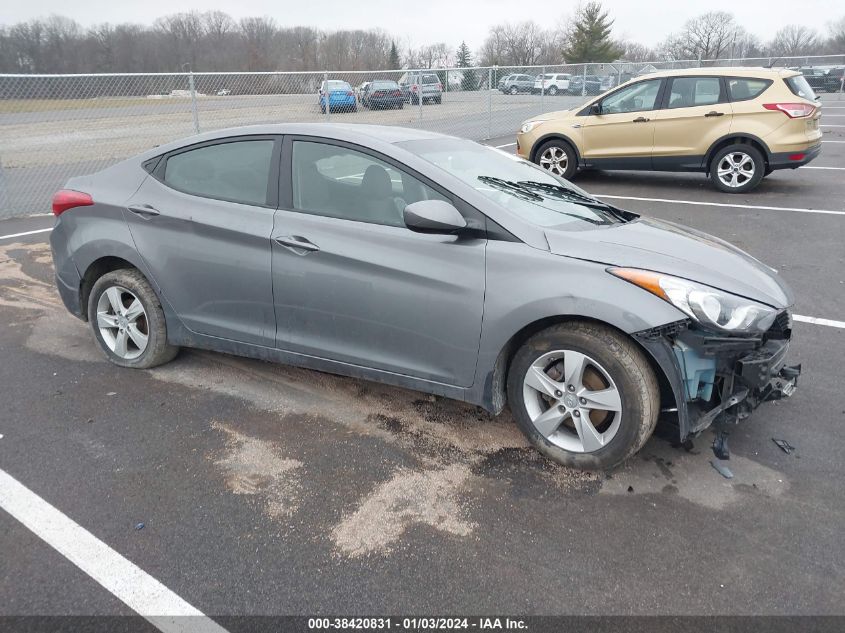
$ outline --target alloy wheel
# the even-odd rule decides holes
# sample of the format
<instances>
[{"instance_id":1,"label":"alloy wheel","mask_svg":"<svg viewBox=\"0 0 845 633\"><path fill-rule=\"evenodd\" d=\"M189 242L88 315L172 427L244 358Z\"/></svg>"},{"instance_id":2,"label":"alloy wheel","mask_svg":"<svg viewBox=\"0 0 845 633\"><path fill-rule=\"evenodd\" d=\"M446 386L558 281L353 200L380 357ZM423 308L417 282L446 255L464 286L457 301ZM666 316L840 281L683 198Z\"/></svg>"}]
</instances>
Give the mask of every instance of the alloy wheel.
<instances>
[{"instance_id":1,"label":"alloy wheel","mask_svg":"<svg viewBox=\"0 0 845 633\"><path fill-rule=\"evenodd\" d=\"M738 151L729 153L722 157L717 166L717 174L720 181L726 186L732 188L737 188L742 186L749 182L754 176L756 171L756 166L753 158L748 154Z\"/></svg>"},{"instance_id":2,"label":"alloy wheel","mask_svg":"<svg viewBox=\"0 0 845 633\"><path fill-rule=\"evenodd\" d=\"M560 147L556 146L552 146L543 151L540 157L540 166L546 169L554 174L562 177L566 172L568 165L568 154Z\"/></svg>"},{"instance_id":3,"label":"alloy wheel","mask_svg":"<svg viewBox=\"0 0 845 633\"><path fill-rule=\"evenodd\" d=\"M131 360L139 357L146 349L149 337L149 331L147 315L143 305L136 295L126 288L119 286L111 286L100 295L97 305L97 326L104 342L115 355L125 360Z\"/></svg>"},{"instance_id":4,"label":"alloy wheel","mask_svg":"<svg viewBox=\"0 0 845 633\"><path fill-rule=\"evenodd\" d=\"M596 451L607 445L616 435L620 427L622 412L621 394L606 369L591 357L573 350L556 350L544 354L535 360L528 369L523 379L523 398L527 414L537 431L549 442L565 450L577 453L588 453Z\"/></svg>"}]
</instances>

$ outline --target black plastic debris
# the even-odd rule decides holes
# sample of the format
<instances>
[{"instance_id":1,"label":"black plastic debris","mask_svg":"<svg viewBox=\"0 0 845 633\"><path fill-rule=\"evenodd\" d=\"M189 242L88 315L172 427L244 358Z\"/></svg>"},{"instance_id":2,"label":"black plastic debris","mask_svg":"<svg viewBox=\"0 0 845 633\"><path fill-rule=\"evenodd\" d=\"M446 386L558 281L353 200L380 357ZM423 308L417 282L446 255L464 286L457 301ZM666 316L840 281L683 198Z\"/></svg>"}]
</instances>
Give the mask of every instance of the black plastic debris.
<instances>
[{"instance_id":1,"label":"black plastic debris","mask_svg":"<svg viewBox=\"0 0 845 633\"><path fill-rule=\"evenodd\" d=\"M782 439L772 438L772 440L781 450L787 454L791 454L797 448L793 446L787 441Z\"/></svg>"},{"instance_id":2,"label":"black plastic debris","mask_svg":"<svg viewBox=\"0 0 845 633\"><path fill-rule=\"evenodd\" d=\"M137 524L136 523L135 530L140 530L144 528L145 527L145 523L142 522Z\"/></svg>"},{"instance_id":3,"label":"black plastic debris","mask_svg":"<svg viewBox=\"0 0 845 633\"><path fill-rule=\"evenodd\" d=\"M710 463L713 468L720 474L727 479L732 479L734 475L730 469L719 462L715 460L711 460Z\"/></svg>"},{"instance_id":4,"label":"black plastic debris","mask_svg":"<svg viewBox=\"0 0 845 633\"><path fill-rule=\"evenodd\" d=\"M632 486L628 486L627 491L627 492L632 493L634 492L634 488Z\"/></svg>"},{"instance_id":5,"label":"black plastic debris","mask_svg":"<svg viewBox=\"0 0 845 633\"><path fill-rule=\"evenodd\" d=\"M724 431L718 431L714 439L712 447L715 456L721 460L730 460L730 451L728 445L728 433Z\"/></svg>"}]
</instances>

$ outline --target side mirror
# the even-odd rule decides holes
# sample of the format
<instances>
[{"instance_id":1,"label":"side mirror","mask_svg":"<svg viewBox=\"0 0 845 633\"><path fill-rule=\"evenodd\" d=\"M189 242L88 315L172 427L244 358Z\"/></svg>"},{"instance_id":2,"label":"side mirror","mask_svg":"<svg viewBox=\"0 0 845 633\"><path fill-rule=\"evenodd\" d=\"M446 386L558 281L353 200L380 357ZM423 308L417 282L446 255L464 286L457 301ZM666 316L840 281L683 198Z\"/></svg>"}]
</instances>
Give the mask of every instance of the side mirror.
<instances>
[{"instance_id":1,"label":"side mirror","mask_svg":"<svg viewBox=\"0 0 845 633\"><path fill-rule=\"evenodd\" d=\"M597 115L601 114L602 111L601 104L598 102L591 104L589 111L590 115Z\"/></svg>"},{"instance_id":2,"label":"side mirror","mask_svg":"<svg viewBox=\"0 0 845 633\"><path fill-rule=\"evenodd\" d=\"M464 218L452 204L439 200L424 200L407 205L403 212L404 222L411 231L422 233L435 233L450 234L455 233L465 228L467 224Z\"/></svg>"}]
</instances>

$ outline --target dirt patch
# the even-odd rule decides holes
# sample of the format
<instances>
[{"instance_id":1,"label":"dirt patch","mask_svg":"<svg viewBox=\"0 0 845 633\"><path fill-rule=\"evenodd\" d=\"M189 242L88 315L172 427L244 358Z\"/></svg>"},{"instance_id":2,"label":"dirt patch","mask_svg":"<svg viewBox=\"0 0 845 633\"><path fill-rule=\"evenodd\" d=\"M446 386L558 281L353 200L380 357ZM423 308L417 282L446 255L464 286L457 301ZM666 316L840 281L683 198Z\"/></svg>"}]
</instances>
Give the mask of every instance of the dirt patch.
<instances>
[{"instance_id":1,"label":"dirt patch","mask_svg":"<svg viewBox=\"0 0 845 633\"><path fill-rule=\"evenodd\" d=\"M226 434L226 454L214 463L226 471L226 486L232 493L240 495L256 495L262 499L265 513L272 518L289 516L297 510L301 493L301 482L297 471L303 466L301 461L284 457L280 448L275 443L245 435L228 425L220 422L213 422L211 427Z\"/></svg>"},{"instance_id":2,"label":"dirt patch","mask_svg":"<svg viewBox=\"0 0 845 633\"><path fill-rule=\"evenodd\" d=\"M468 519L465 504L460 501L461 492L472 476L468 466L455 464L441 468L422 471L399 469L390 480L380 485L362 501L357 509L341 521L332 532L332 537L337 547L342 553L353 557L376 553L385 554L393 548L408 528L416 524L427 525L447 534L459 537L468 537L477 526Z\"/></svg>"}]
</instances>

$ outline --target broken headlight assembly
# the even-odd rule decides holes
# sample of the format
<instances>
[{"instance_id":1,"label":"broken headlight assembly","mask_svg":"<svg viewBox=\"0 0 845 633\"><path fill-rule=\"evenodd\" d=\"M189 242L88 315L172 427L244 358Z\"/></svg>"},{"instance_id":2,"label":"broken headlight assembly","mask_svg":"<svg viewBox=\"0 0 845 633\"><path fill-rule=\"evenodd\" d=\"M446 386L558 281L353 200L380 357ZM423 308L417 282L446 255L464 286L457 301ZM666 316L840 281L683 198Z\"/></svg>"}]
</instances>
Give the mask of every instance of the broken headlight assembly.
<instances>
[{"instance_id":1,"label":"broken headlight assembly","mask_svg":"<svg viewBox=\"0 0 845 633\"><path fill-rule=\"evenodd\" d=\"M777 315L778 311L771 307L706 285L673 276L646 270L626 268L609 268L608 272L637 286L670 303L706 328L720 332L741 335L755 335L764 333L771 327Z\"/></svg>"}]
</instances>

